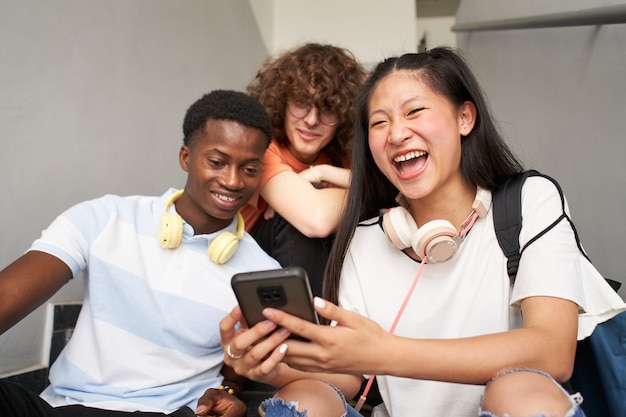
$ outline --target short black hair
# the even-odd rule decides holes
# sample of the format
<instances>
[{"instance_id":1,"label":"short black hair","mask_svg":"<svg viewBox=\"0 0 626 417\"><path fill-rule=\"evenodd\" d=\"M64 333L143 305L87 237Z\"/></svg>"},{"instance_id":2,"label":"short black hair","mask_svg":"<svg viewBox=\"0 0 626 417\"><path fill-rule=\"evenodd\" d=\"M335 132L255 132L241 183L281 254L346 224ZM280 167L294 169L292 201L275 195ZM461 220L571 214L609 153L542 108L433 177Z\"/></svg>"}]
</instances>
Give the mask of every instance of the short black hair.
<instances>
[{"instance_id":1,"label":"short black hair","mask_svg":"<svg viewBox=\"0 0 626 417\"><path fill-rule=\"evenodd\" d=\"M257 100L242 92L231 90L214 90L204 95L189 107L186 113L183 124L183 144L188 145L192 137L197 133L203 131L208 120L227 120L236 122L243 125L261 130L265 134L268 146L272 136L272 126L268 114L264 108Z\"/></svg>"}]
</instances>

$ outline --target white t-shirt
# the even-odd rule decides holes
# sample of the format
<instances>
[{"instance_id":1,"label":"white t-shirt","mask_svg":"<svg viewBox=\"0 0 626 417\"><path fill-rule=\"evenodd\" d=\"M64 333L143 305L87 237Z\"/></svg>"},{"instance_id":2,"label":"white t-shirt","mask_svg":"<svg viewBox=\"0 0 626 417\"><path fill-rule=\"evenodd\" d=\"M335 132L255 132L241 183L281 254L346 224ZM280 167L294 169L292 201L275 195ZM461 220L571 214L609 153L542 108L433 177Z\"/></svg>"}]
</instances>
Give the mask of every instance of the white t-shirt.
<instances>
[{"instance_id":1,"label":"white t-shirt","mask_svg":"<svg viewBox=\"0 0 626 417\"><path fill-rule=\"evenodd\" d=\"M580 252L570 225L564 220L526 249L521 258L515 284L512 289L506 270L506 259L496 239L491 209L486 216L476 222L452 259L440 264L426 264L415 289L394 333L407 338L458 338L500 332L523 326L518 304L522 299L532 296L551 296L571 300L580 306L579 340L589 335L596 324L606 320L626 308L624 303ZM379 219L375 218L362 223L357 229L346 257L340 282L339 297L340 305L370 318L386 329L390 328L421 264L394 247L384 234ZM378 375L379 388L389 414L395 417L412 416L476 416L484 387ZM525 182L522 193L522 215L524 220L520 238L520 247L562 215L561 199L554 185L544 178L532 177Z\"/></svg>"}]
</instances>

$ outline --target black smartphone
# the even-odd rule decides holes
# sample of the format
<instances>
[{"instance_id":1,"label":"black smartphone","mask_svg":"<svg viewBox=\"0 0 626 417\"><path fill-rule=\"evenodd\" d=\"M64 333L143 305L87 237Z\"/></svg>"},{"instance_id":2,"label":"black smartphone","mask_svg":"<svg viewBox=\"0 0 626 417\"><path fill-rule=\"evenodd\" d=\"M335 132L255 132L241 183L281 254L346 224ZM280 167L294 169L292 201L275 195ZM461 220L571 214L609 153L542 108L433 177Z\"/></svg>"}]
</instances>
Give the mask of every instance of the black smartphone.
<instances>
[{"instance_id":1,"label":"black smartphone","mask_svg":"<svg viewBox=\"0 0 626 417\"><path fill-rule=\"evenodd\" d=\"M232 275L231 284L247 324L251 327L266 318L262 314L262 310L267 307L275 308L319 325L319 318L313 307L313 297L306 271L300 267L286 267L281 269L245 272ZM291 335L295 338L304 339Z\"/></svg>"}]
</instances>

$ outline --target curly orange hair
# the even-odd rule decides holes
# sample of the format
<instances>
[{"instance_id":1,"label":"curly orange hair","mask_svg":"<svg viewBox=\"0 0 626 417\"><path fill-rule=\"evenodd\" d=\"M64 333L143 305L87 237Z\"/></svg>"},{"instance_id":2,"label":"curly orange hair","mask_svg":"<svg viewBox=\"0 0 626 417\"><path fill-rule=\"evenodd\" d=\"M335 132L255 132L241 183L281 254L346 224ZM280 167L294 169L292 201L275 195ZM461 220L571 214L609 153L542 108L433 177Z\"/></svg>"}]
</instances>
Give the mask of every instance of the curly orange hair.
<instances>
[{"instance_id":1,"label":"curly orange hair","mask_svg":"<svg viewBox=\"0 0 626 417\"><path fill-rule=\"evenodd\" d=\"M353 125L355 99L367 73L349 50L330 45L308 43L288 51L277 57L271 57L266 60L251 83L247 87L248 94L259 100L269 114L273 127L274 138L280 143L288 142L285 132L285 114L288 100L311 103L319 108L328 108L338 115L338 122L335 137L324 149L333 160L342 161L349 159Z\"/></svg>"}]
</instances>

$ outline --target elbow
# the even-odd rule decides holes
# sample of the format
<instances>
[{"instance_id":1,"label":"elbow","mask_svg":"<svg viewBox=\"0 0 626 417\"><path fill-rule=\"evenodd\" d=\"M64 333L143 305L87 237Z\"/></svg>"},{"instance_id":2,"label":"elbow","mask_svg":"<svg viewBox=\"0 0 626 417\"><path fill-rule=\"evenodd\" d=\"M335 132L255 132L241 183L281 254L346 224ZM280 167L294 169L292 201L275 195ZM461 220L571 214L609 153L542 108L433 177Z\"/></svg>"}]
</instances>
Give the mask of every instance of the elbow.
<instances>
[{"instance_id":1,"label":"elbow","mask_svg":"<svg viewBox=\"0 0 626 417\"><path fill-rule=\"evenodd\" d=\"M555 368L553 378L559 382L562 383L569 381L573 374L576 354L578 344L575 337L558 353L555 355Z\"/></svg>"},{"instance_id":2,"label":"elbow","mask_svg":"<svg viewBox=\"0 0 626 417\"><path fill-rule=\"evenodd\" d=\"M309 238L325 238L331 235L334 231L334 229L319 227L310 227L305 230L300 232L304 235Z\"/></svg>"},{"instance_id":3,"label":"elbow","mask_svg":"<svg viewBox=\"0 0 626 417\"><path fill-rule=\"evenodd\" d=\"M574 365L575 351L570 354L566 354L554 355L550 361L543 366L543 370L551 375L554 379L560 383L564 383L570 380L573 373Z\"/></svg>"},{"instance_id":4,"label":"elbow","mask_svg":"<svg viewBox=\"0 0 626 417\"><path fill-rule=\"evenodd\" d=\"M332 224L326 219L319 219L311 218L309 223L303 225L303 227L298 229L303 235L309 238L325 238L333 234L336 228L336 224Z\"/></svg>"},{"instance_id":5,"label":"elbow","mask_svg":"<svg viewBox=\"0 0 626 417\"><path fill-rule=\"evenodd\" d=\"M565 361L558 361L563 363L556 364L550 373L554 379L560 383L564 383L570 380L571 376L572 378L574 364L572 359L571 363L565 363Z\"/></svg>"},{"instance_id":6,"label":"elbow","mask_svg":"<svg viewBox=\"0 0 626 417\"><path fill-rule=\"evenodd\" d=\"M331 235L335 232L339 218L326 211L312 210L307 213L305 217L291 223L301 234L308 238L325 238Z\"/></svg>"}]
</instances>

